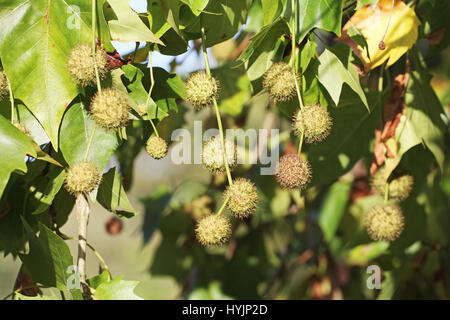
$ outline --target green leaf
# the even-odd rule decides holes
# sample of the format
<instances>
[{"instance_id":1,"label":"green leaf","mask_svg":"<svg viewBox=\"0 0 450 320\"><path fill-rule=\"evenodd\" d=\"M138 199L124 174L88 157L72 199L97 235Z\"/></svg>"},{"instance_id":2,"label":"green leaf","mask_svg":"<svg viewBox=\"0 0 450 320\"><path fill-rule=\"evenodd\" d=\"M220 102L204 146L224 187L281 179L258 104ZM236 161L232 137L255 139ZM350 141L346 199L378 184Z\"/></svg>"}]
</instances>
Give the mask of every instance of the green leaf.
<instances>
[{"instance_id":1,"label":"green leaf","mask_svg":"<svg viewBox=\"0 0 450 320\"><path fill-rule=\"evenodd\" d=\"M350 89L346 88L342 91L341 102L338 108L328 108L333 120L333 126L329 137L321 143L309 146L308 151L308 159L311 164L313 172L313 179L312 183L320 185L330 182L351 169L356 161L367 155L371 154L370 147L370 143L374 137L374 130L379 117L378 94L372 93L369 96L370 105L372 108L370 114L366 111L360 99L350 90Z\"/></svg>"},{"instance_id":2,"label":"green leaf","mask_svg":"<svg viewBox=\"0 0 450 320\"><path fill-rule=\"evenodd\" d=\"M129 5L129 1L119 0L108 0L118 19L116 20L110 20L109 23L112 40L123 42L135 42L140 41L156 43L162 45L164 45L162 41L157 38L147 27L135 11L133 11Z\"/></svg>"},{"instance_id":3,"label":"green leaf","mask_svg":"<svg viewBox=\"0 0 450 320\"><path fill-rule=\"evenodd\" d=\"M219 109L223 112L225 112L232 116L236 116L240 115L247 101L251 98L250 83L244 67L242 64L238 68L235 63L231 63L212 70L213 76L219 81L220 87L220 94Z\"/></svg>"},{"instance_id":4,"label":"green leaf","mask_svg":"<svg viewBox=\"0 0 450 320\"><path fill-rule=\"evenodd\" d=\"M38 176L37 180L37 184L34 186L35 190L32 195L35 199L39 201L39 206L31 214L39 214L45 211L52 203L56 195L62 187L65 177L65 172L62 168L53 166L50 169L48 174L44 177Z\"/></svg>"},{"instance_id":5,"label":"green leaf","mask_svg":"<svg viewBox=\"0 0 450 320\"><path fill-rule=\"evenodd\" d=\"M94 299L99 300L143 300L141 297L137 296L134 292L135 287L138 285L139 281L129 281L121 280L123 276L120 276L108 282L100 284L96 289L93 295Z\"/></svg>"},{"instance_id":6,"label":"green leaf","mask_svg":"<svg viewBox=\"0 0 450 320\"><path fill-rule=\"evenodd\" d=\"M129 218L138 214L133 207L129 201L125 191L122 184L122 179L119 173L114 169L116 168L111 168L108 172L103 175L102 181L98 189L97 195L97 199L101 205L110 211L115 213L122 218Z\"/></svg>"},{"instance_id":7,"label":"green leaf","mask_svg":"<svg viewBox=\"0 0 450 320\"><path fill-rule=\"evenodd\" d=\"M16 170L26 173L27 171L27 167L25 163L25 156L28 155L35 157L37 156L31 140L18 129L2 116L0 114L0 148L2 151L2 155L0 158L0 199L8 182L11 173Z\"/></svg>"},{"instance_id":8,"label":"green leaf","mask_svg":"<svg viewBox=\"0 0 450 320\"><path fill-rule=\"evenodd\" d=\"M80 161L84 161L87 152L86 160L94 163L101 171L105 168L107 163L118 145L118 139L116 134L112 130L107 131L97 126L94 121L83 107L83 103L76 103L69 108L64 116L61 127L60 138L60 147L65 159L70 166ZM95 127L95 132L93 136L91 135Z\"/></svg>"},{"instance_id":9,"label":"green leaf","mask_svg":"<svg viewBox=\"0 0 450 320\"><path fill-rule=\"evenodd\" d=\"M158 68L153 68L155 83L152 93L152 97L156 105L150 105L148 116L152 119L157 119L161 120L168 116L170 111L178 112L178 107L175 99L184 99L184 83L178 75L176 74L169 73L162 68L156 67Z\"/></svg>"},{"instance_id":10,"label":"green leaf","mask_svg":"<svg viewBox=\"0 0 450 320\"><path fill-rule=\"evenodd\" d=\"M39 223L39 238L37 238L33 231L26 221L22 218L23 223L29 240L30 251L28 255L19 254L27 272L35 282L62 290L66 289L66 285L70 274L66 272L69 266L73 266L73 258L65 241L55 234L43 224Z\"/></svg>"},{"instance_id":11,"label":"green leaf","mask_svg":"<svg viewBox=\"0 0 450 320\"><path fill-rule=\"evenodd\" d=\"M355 247L350 250L346 253L346 262L350 265L366 266L371 260L375 259L383 254L387 253L390 245L389 242L378 241L380 242L375 242L367 244L362 244Z\"/></svg>"},{"instance_id":12,"label":"green leaf","mask_svg":"<svg viewBox=\"0 0 450 320\"><path fill-rule=\"evenodd\" d=\"M318 28L336 33L339 37L341 34L342 6L342 1L330 0L306 0L302 1L298 1L298 12L299 12L296 30L299 30L297 37L297 42L301 42L308 32L314 28Z\"/></svg>"},{"instance_id":13,"label":"green leaf","mask_svg":"<svg viewBox=\"0 0 450 320\"><path fill-rule=\"evenodd\" d=\"M241 55L239 59L246 62L246 67L248 76L251 81L260 78L272 63L272 59L274 55L277 43L282 35L289 33L289 29L286 20L279 18L271 24L262 28L256 35L252 37L250 43Z\"/></svg>"},{"instance_id":14,"label":"green leaf","mask_svg":"<svg viewBox=\"0 0 450 320\"><path fill-rule=\"evenodd\" d=\"M242 25L246 23L248 10L252 2L249 0L231 1L225 0L217 0L213 1L210 1L202 14L200 15L202 24L205 28L206 36L206 47L210 47L218 43L222 42L231 38L238 32ZM200 25L195 27L199 29Z\"/></svg>"},{"instance_id":15,"label":"green leaf","mask_svg":"<svg viewBox=\"0 0 450 320\"><path fill-rule=\"evenodd\" d=\"M319 58L320 65L318 71L318 78L320 82L327 90L336 105L339 105L339 98L341 94L343 83L347 84L351 89L357 93L367 110L369 110L369 108L366 97L360 83L358 74L354 66L350 61L351 57L351 53L349 48L346 48L339 52L339 57L326 48ZM336 45L340 49L345 47Z\"/></svg>"},{"instance_id":16,"label":"green leaf","mask_svg":"<svg viewBox=\"0 0 450 320\"><path fill-rule=\"evenodd\" d=\"M187 4L195 15L198 15L204 10L207 5L209 1L210 0L181 0L182 2Z\"/></svg>"},{"instance_id":17,"label":"green leaf","mask_svg":"<svg viewBox=\"0 0 450 320\"><path fill-rule=\"evenodd\" d=\"M319 213L318 223L322 230L326 241L329 242L332 240L339 226L339 224L344 213L348 203L351 186L348 182L339 181L332 184L325 198L321 209Z\"/></svg>"},{"instance_id":18,"label":"green leaf","mask_svg":"<svg viewBox=\"0 0 450 320\"><path fill-rule=\"evenodd\" d=\"M77 87L67 71L66 64L67 55L74 46L81 42L90 41L90 27L83 18L79 18L79 27L68 27L69 20L64 18L68 12L72 12L71 6L78 6L81 12L90 11L91 3L87 0L73 0L59 1L37 0L32 2L27 0L9 0L3 1L0 11L0 25L9 27L0 28L0 54L3 66L10 81L15 98L21 100L26 105L39 121L48 135L55 149L58 149L58 136L59 126L65 109L78 93Z\"/></svg>"},{"instance_id":19,"label":"green leaf","mask_svg":"<svg viewBox=\"0 0 450 320\"><path fill-rule=\"evenodd\" d=\"M262 0L261 2L264 20L264 25L271 23L281 12L284 4L286 3L286 0L281 0L283 1L277 0Z\"/></svg>"},{"instance_id":20,"label":"green leaf","mask_svg":"<svg viewBox=\"0 0 450 320\"><path fill-rule=\"evenodd\" d=\"M111 281L112 279L110 272L107 269L100 274L89 279L87 279L87 282L91 288L95 289L102 284Z\"/></svg>"},{"instance_id":21,"label":"green leaf","mask_svg":"<svg viewBox=\"0 0 450 320\"><path fill-rule=\"evenodd\" d=\"M437 96L430 84L431 76L425 68L419 61L418 54L412 54L413 60L416 70L411 71L405 95L405 100L406 108L405 112L407 119L411 124L414 129L415 135L430 149L441 169L444 170L445 135L448 135L449 131L448 125L449 121Z\"/></svg>"},{"instance_id":22,"label":"green leaf","mask_svg":"<svg viewBox=\"0 0 450 320\"><path fill-rule=\"evenodd\" d=\"M61 300L61 296L60 298L56 293L52 291L47 295L29 296L24 295L20 293L15 293L14 296L14 300L40 300L40 301L44 300L48 301L49 300Z\"/></svg>"}]
</instances>

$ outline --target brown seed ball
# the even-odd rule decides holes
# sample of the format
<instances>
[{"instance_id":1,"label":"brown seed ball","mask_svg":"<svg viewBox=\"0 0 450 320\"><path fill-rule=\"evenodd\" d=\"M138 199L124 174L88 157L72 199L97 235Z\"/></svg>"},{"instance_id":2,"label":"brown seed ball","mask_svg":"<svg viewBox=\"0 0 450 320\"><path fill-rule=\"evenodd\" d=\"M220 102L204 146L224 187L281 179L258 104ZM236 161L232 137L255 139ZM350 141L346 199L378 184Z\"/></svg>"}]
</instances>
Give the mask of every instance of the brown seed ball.
<instances>
[{"instance_id":1,"label":"brown seed ball","mask_svg":"<svg viewBox=\"0 0 450 320\"><path fill-rule=\"evenodd\" d=\"M221 215L211 214L199 220L197 224L196 231L197 240L204 246L216 246L221 244L227 242L231 235L231 224L228 218Z\"/></svg>"},{"instance_id":2,"label":"brown seed ball","mask_svg":"<svg viewBox=\"0 0 450 320\"><path fill-rule=\"evenodd\" d=\"M123 228L123 224L122 220L116 217L112 217L108 219L108 220L105 224L105 228L107 232L111 235L115 235L120 234Z\"/></svg>"},{"instance_id":3,"label":"brown seed ball","mask_svg":"<svg viewBox=\"0 0 450 320\"><path fill-rule=\"evenodd\" d=\"M90 193L100 184L101 180L101 174L95 165L89 162L78 162L72 166L67 169L66 174L65 183L65 187L69 193L73 194L86 193Z\"/></svg>"},{"instance_id":4,"label":"brown seed ball","mask_svg":"<svg viewBox=\"0 0 450 320\"><path fill-rule=\"evenodd\" d=\"M203 108L207 107L213 104L213 101L216 97L217 99L219 87L218 82L215 78L211 77L211 79L204 71L198 71L200 72L193 73L188 79L185 84L185 97L188 102L193 105L195 109L199 110Z\"/></svg>"},{"instance_id":5,"label":"brown seed ball","mask_svg":"<svg viewBox=\"0 0 450 320\"><path fill-rule=\"evenodd\" d=\"M9 93L8 78L7 80L6 73L2 70L0 70L0 101L4 99Z\"/></svg>"},{"instance_id":6,"label":"brown seed ball","mask_svg":"<svg viewBox=\"0 0 450 320\"><path fill-rule=\"evenodd\" d=\"M128 119L129 112L131 108L128 102L128 98L126 93L114 88L106 88L96 94L91 103L90 109L92 117L98 126L107 129L118 129L126 126Z\"/></svg>"},{"instance_id":7,"label":"brown seed ball","mask_svg":"<svg viewBox=\"0 0 450 320\"><path fill-rule=\"evenodd\" d=\"M275 63L265 72L263 78L263 88L266 89L272 99L281 101L285 101L289 100L296 95L296 79L300 81L299 75L293 73L291 68L288 64L283 62Z\"/></svg>"},{"instance_id":8,"label":"brown seed ball","mask_svg":"<svg viewBox=\"0 0 450 320\"><path fill-rule=\"evenodd\" d=\"M245 218L254 213L256 209L259 199L258 191L254 183L247 179L243 178L238 178L234 180L232 185L227 187L223 195L224 202L228 197L228 201L226 206L232 213L235 217L240 218Z\"/></svg>"},{"instance_id":9,"label":"brown seed ball","mask_svg":"<svg viewBox=\"0 0 450 320\"><path fill-rule=\"evenodd\" d=\"M160 159L164 158L167 154L167 150L168 150L166 141L160 137L155 136L151 136L147 141L146 146L146 150L149 155L155 159Z\"/></svg>"},{"instance_id":10,"label":"brown seed ball","mask_svg":"<svg viewBox=\"0 0 450 320\"><path fill-rule=\"evenodd\" d=\"M276 179L282 188L287 189L293 189L298 188L303 189L310 182L311 176L311 169L308 161L302 159L296 154L289 154L283 156L280 160L276 172Z\"/></svg>"},{"instance_id":11,"label":"brown seed ball","mask_svg":"<svg viewBox=\"0 0 450 320\"><path fill-rule=\"evenodd\" d=\"M404 227L404 217L401 209L398 205L392 204L386 204L384 205L377 205L371 208L366 217L366 221L365 222L367 231L372 240L377 241L393 241L397 239L403 231Z\"/></svg>"},{"instance_id":12,"label":"brown seed ball","mask_svg":"<svg viewBox=\"0 0 450 320\"><path fill-rule=\"evenodd\" d=\"M292 125L295 134L300 137L303 133L305 141L308 143L313 143L323 141L330 133L332 125L332 120L330 115L326 108L319 105L309 105L299 110L294 117Z\"/></svg>"},{"instance_id":13,"label":"brown seed ball","mask_svg":"<svg viewBox=\"0 0 450 320\"><path fill-rule=\"evenodd\" d=\"M95 69L91 44L87 43L82 43L72 49L68 56L67 65L69 73L76 83L82 86L90 86L95 85L96 81ZM102 48L97 46L95 55L100 79L104 79L109 70L108 69L108 62L105 53Z\"/></svg>"},{"instance_id":14,"label":"brown seed ball","mask_svg":"<svg viewBox=\"0 0 450 320\"><path fill-rule=\"evenodd\" d=\"M388 189L389 195L389 199L401 201L409 197L412 190L414 184L414 180L412 176L407 174L393 172L390 178L386 177L387 171L387 167L382 167L375 173L371 180L371 185L380 195L384 196L386 188L386 182L390 183L389 184Z\"/></svg>"}]
</instances>

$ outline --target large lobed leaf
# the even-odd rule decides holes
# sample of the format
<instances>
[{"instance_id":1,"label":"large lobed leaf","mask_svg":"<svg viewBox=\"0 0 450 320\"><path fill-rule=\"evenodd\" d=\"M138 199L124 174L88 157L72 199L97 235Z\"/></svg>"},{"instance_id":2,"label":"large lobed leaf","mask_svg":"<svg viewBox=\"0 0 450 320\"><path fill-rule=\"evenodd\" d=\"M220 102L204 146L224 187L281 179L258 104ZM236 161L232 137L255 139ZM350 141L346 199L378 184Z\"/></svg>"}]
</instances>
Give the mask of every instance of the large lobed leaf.
<instances>
[{"instance_id":1,"label":"large lobed leaf","mask_svg":"<svg viewBox=\"0 0 450 320\"><path fill-rule=\"evenodd\" d=\"M40 122L48 135L55 149L58 145L58 130L65 109L77 94L78 90L66 69L66 59L69 52L77 43L90 41L90 28L84 17L79 17L77 12L72 9L75 5L82 12L90 11L90 0L71 0L59 1L37 0L5 0L0 8L0 54L3 66L11 83L15 98L22 100ZM79 23L69 26L69 13L75 17Z\"/></svg>"},{"instance_id":2,"label":"large lobed leaf","mask_svg":"<svg viewBox=\"0 0 450 320\"><path fill-rule=\"evenodd\" d=\"M30 155L36 157L36 152L30 139L26 136L18 129L2 116L0 114L0 147L2 151L2 155L0 158L0 199L7 184L11 173L16 170L26 173L27 171L27 167L25 163L25 156Z\"/></svg>"}]
</instances>

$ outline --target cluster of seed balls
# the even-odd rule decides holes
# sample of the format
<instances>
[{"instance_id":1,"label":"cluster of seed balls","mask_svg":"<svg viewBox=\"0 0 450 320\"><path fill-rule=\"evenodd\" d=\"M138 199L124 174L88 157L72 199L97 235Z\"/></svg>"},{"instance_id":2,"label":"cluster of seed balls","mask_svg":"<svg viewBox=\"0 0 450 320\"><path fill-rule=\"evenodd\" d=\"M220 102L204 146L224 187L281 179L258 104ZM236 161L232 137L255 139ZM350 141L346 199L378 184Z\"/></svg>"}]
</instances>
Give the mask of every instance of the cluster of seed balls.
<instances>
[{"instance_id":1,"label":"cluster of seed balls","mask_svg":"<svg viewBox=\"0 0 450 320\"><path fill-rule=\"evenodd\" d=\"M386 167L381 167L374 175L371 180L371 185L380 195L385 196L386 188L386 183L388 187L389 202L382 205L377 205L371 208L366 215L365 222L367 231L372 240L377 241L394 241L400 236L404 228L404 218L401 207L396 202L406 199L410 194L412 190L414 182L413 177L407 174L395 172L389 177L387 174L388 172Z\"/></svg>"},{"instance_id":2,"label":"cluster of seed balls","mask_svg":"<svg viewBox=\"0 0 450 320\"><path fill-rule=\"evenodd\" d=\"M119 130L127 125L130 109L129 98L127 93L118 89L112 88L105 88L95 94L91 102L90 111L92 118L98 126L106 130ZM79 85L83 87L96 85L96 80L95 65L97 65L98 73L100 79L105 79L110 70L106 53L101 47L97 46L95 52L95 64L93 50L91 45L87 43L81 43L73 48L69 54L67 60L67 66L68 72L72 79ZM65 182L65 188L72 194L89 193L96 189L101 181L101 173L93 163L84 161L76 163L67 170ZM165 141L159 137L151 136L146 143L146 149L149 154L156 159L162 159L167 153L167 145Z\"/></svg>"},{"instance_id":3,"label":"cluster of seed balls","mask_svg":"<svg viewBox=\"0 0 450 320\"><path fill-rule=\"evenodd\" d=\"M246 218L255 212L258 204L259 198L257 189L254 183L248 179L242 178L236 178L226 189L223 193L223 201L226 202L226 208L237 218L242 219ZM215 136L204 143L202 149L202 160L203 166L213 174L223 173L227 170L224 160L224 152L230 170L234 169L237 164L237 148L234 142L225 139L223 147L221 137ZM219 88L218 81L204 72L200 71L191 75L186 82L185 87L185 93L186 101L190 103L196 110L211 106L218 97L218 92ZM209 212L207 214L199 217L195 231L198 241L205 246L216 246L227 242L231 236L232 230L230 220L225 216Z\"/></svg>"},{"instance_id":4,"label":"cluster of seed balls","mask_svg":"<svg viewBox=\"0 0 450 320\"><path fill-rule=\"evenodd\" d=\"M293 133L308 143L314 143L322 141L330 134L332 124L332 120L330 115L326 108L319 105L308 105L297 110L294 115L292 121ZM263 77L263 87L268 93L271 99L278 101L286 101L290 100L297 95L296 90L296 80L301 86L300 75L293 72L291 67L287 63L281 62L273 64L265 73ZM311 167L308 161L295 154L287 154L280 158L276 172L276 179L282 188L287 189L304 189L311 180Z\"/></svg>"}]
</instances>

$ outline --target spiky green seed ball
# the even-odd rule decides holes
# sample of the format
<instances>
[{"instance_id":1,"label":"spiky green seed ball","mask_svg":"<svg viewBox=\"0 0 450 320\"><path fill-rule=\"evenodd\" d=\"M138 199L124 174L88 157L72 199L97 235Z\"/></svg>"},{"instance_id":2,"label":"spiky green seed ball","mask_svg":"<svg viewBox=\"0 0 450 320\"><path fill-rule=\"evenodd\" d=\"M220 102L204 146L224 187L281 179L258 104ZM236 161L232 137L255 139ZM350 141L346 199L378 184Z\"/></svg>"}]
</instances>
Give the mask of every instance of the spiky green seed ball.
<instances>
[{"instance_id":1,"label":"spiky green seed ball","mask_svg":"<svg viewBox=\"0 0 450 320\"><path fill-rule=\"evenodd\" d=\"M308 161L302 159L296 154L287 154L280 158L276 172L276 179L282 188L287 189L293 189L298 188L303 189L310 182L311 176L311 169Z\"/></svg>"},{"instance_id":2,"label":"spiky green seed ball","mask_svg":"<svg viewBox=\"0 0 450 320\"><path fill-rule=\"evenodd\" d=\"M70 75L76 83L82 86L90 86L96 83L95 69L91 44L87 43L83 43L74 47L68 55L67 66ZM97 46L95 55L100 79L104 79L109 70L108 69L108 63L103 49Z\"/></svg>"},{"instance_id":3,"label":"spiky green seed ball","mask_svg":"<svg viewBox=\"0 0 450 320\"><path fill-rule=\"evenodd\" d=\"M101 178L101 174L95 165L90 162L78 162L71 167L67 169L66 174L65 183L65 187L69 193L74 194L84 193L88 193L92 191L100 184Z\"/></svg>"},{"instance_id":4,"label":"spiky green seed ball","mask_svg":"<svg viewBox=\"0 0 450 320\"><path fill-rule=\"evenodd\" d=\"M330 115L326 108L319 105L310 105L305 107L302 109L298 110L293 119L293 123L292 124L294 132L297 136L301 136L303 132L305 141L308 143L313 143L323 141L330 133L332 125L332 120Z\"/></svg>"},{"instance_id":5,"label":"spiky green seed ball","mask_svg":"<svg viewBox=\"0 0 450 320\"><path fill-rule=\"evenodd\" d=\"M185 97L188 102L193 105L195 109L199 110L203 108L207 107L213 104L214 98L217 98L219 87L218 82L215 78L211 77L211 79L204 71L198 71L200 72L193 73L188 79L185 84Z\"/></svg>"},{"instance_id":6,"label":"spiky green seed ball","mask_svg":"<svg viewBox=\"0 0 450 320\"><path fill-rule=\"evenodd\" d=\"M397 239L403 231L404 227L404 217L401 209L398 205L392 204L387 204L383 205L377 205L371 208L366 217L365 223L367 231L371 239L375 241L393 241Z\"/></svg>"},{"instance_id":7,"label":"spiky green seed ball","mask_svg":"<svg viewBox=\"0 0 450 320\"><path fill-rule=\"evenodd\" d=\"M14 123L14 126L19 129L22 133L28 136L31 136L31 133L26 126L21 123Z\"/></svg>"},{"instance_id":8,"label":"spiky green seed ball","mask_svg":"<svg viewBox=\"0 0 450 320\"><path fill-rule=\"evenodd\" d=\"M128 102L127 94L115 88L107 88L96 94L91 103L90 109L92 117L99 126L106 129L118 129L126 126L128 119L128 115L131 108Z\"/></svg>"},{"instance_id":9,"label":"spiky green seed ball","mask_svg":"<svg viewBox=\"0 0 450 320\"><path fill-rule=\"evenodd\" d=\"M8 81L5 72L2 70L0 70L0 101L2 100L8 95L9 91Z\"/></svg>"},{"instance_id":10,"label":"spiky green seed ball","mask_svg":"<svg viewBox=\"0 0 450 320\"><path fill-rule=\"evenodd\" d=\"M149 155L155 159L160 159L164 158L167 154L167 144L165 140L160 137L154 136L152 136L147 140L146 145L146 150Z\"/></svg>"},{"instance_id":11,"label":"spiky green seed ball","mask_svg":"<svg viewBox=\"0 0 450 320\"><path fill-rule=\"evenodd\" d=\"M223 195L224 202L228 199L226 206L232 213L235 217L240 218L245 218L254 213L256 209L258 202L259 198L256 186L250 180L243 178L238 178L234 180L232 185L227 187Z\"/></svg>"},{"instance_id":12,"label":"spiky green seed ball","mask_svg":"<svg viewBox=\"0 0 450 320\"><path fill-rule=\"evenodd\" d=\"M269 94L269 96L273 99L281 101L285 101L289 100L296 95L296 88L295 79L300 80L299 75L293 73L291 68L288 64L283 62L275 63L265 72L263 78L263 86Z\"/></svg>"},{"instance_id":13,"label":"spiky green seed ball","mask_svg":"<svg viewBox=\"0 0 450 320\"><path fill-rule=\"evenodd\" d=\"M220 137L213 137L203 144L202 153L202 162L205 167L210 171L214 173L225 172L226 168L223 159L223 148ZM225 139L225 148L226 152L227 162L231 170L236 166L237 162L237 149L235 145L232 141Z\"/></svg>"},{"instance_id":14,"label":"spiky green seed ball","mask_svg":"<svg viewBox=\"0 0 450 320\"><path fill-rule=\"evenodd\" d=\"M386 176L387 172L386 167L382 167L375 173L371 180L371 185L380 195L384 196L386 188L386 181L389 184L388 189L389 195L389 199L400 201L405 200L409 196L414 184L414 180L412 176L407 174L401 174L393 173L390 178Z\"/></svg>"},{"instance_id":15,"label":"spiky green seed ball","mask_svg":"<svg viewBox=\"0 0 450 320\"><path fill-rule=\"evenodd\" d=\"M199 220L197 224L196 230L196 235L197 239L202 245L207 246L216 246L224 243L228 241L231 235L231 224L228 218L221 215L211 214Z\"/></svg>"}]
</instances>

